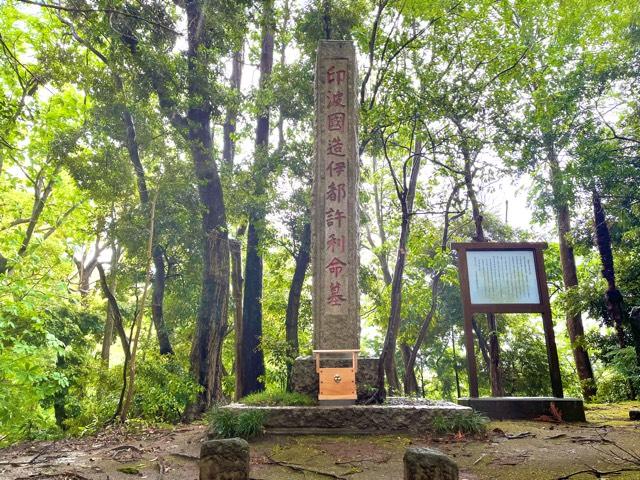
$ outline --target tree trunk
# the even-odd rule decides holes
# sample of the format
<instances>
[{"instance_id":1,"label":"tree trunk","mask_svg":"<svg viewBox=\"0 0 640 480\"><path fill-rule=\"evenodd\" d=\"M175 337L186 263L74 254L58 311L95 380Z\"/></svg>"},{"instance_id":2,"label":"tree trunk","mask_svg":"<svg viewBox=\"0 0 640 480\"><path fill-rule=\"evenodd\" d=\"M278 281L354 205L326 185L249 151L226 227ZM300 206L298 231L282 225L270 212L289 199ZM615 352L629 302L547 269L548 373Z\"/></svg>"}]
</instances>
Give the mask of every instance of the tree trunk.
<instances>
[{"instance_id":1,"label":"tree trunk","mask_svg":"<svg viewBox=\"0 0 640 480\"><path fill-rule=\"evenodd\" d=\"M394 368L394 359L396 348L396 342L400 326L400 318L402 299L402 287L404 267L406 263L407 247L409 235L411 214L413 213L413 203L421 160L422 147L420 142L416 141L408 187L404 190L398 192L402 210L401 231L398 245L396 261L392 280L391 297L391 308L388 325L378 367L377 387L379 396L384 389L384 376L386 371L390 385L390 394L395 390L391 384L394 380L393 375L389 376Z\"/></svg>"},{"instance_id":2,"label":"tree trunk","mask_svg":"<svg viewBox=\"0 0 640 480\"><path fill-rule=\"evenodd\" d=\"M145 268L145 282L139 304L137 308L137 314L132 327L133 337L131 343L131 349L129 361L129 374L128 385L125 398L120 413L120 420L123 424L126 421L130 407L134 397L135 389L136 363L136 356L138 348L140 335L142 328L142 321L146 305L146 300L151 278L151 266L153 259L153 252L155 225L155 214L157 202L158 192L157 190L151 202L149 226L148 230L149 234L146 256L147 258Z\"/></svg>"},{"instance_id":3,"label":"tree trunk","mask_svg":"<svg viewBox=\"0 0 640 480\"><path fill-rule=\"evenodd\" d=\"M491 364L489 356L489 350L487 342L474 316L472 319L472 326L478 340L479 347L486 367L486 370L489 371L491 367Z\"/></svg>"},{"instance_id":4,"label":"tree trunk","mask_svg":"<svg viewBox=\"0 0 640 480\"><path fill-rule=\"evenodd\" d=\"M602 274L607 282L608 288L605 294L605 299L608 313L616 330L619 347L624 349L625 345L625 336L623 326L623 299L622 295L616 286L613 254L611 246L611 239L606 219L599 192L594 188L592 191L592 200L594 216L595 233L596 241L602 265Z\"/></svg>"},{"instance_id":5,"label":"tree trunk","mask_svg":"<svg viewBox=\"0 0 640 480\"><path fill-rule=\"evenodd\" d=\"M453 365L456 385L457 398L461 398L461 390L459 376L456 349L456 343L455 332L452 324L451 331L451 341L452 347Z\"/></svg>"},{"instance_id":6,"label":"tree trunk","mask_svg":"<svg viewBox=\"0 0 640 480\"><path fill-rule=\"evenodd\" d=\"M155 327L161 355L170 354L174 353L170 342L168 330L164 319L163 310L163 304L166 279L166 268L164 258L164 251L160 245L156 244L153 248L153 260L155 272L153 280L152 311L152 320Z\"/></svg>"},{"instance_id":7,"label":"tree trunk","mask_svg":"<svg viewBox=\"0 0 640 480\"><path fill-rule=\"evenodd\" d=\"M416 395L418 394L418 385L417 380L415 374L414 368L409 362L411 355L412 349L407 343L403 342L400 345L404 365L405 365L404 387L404 391L407 395L411 394Z\"/></svg>"},{"instance_id":8,"label":"tree trunk","mask_svg":"<svg viewBox=\"0 0 640 480\"><path fill-rule=\"evenodd\" d=\"M289 359L287 363L287 390L291 391L291 376L292 362L299 354L298 323L301 294L307 269L310 262L311 234L311 224L307 221L303 227L303 232L298 253L295 259L295 268L289 291L286 313L285 324L286 341L289 349L288 355Z\"/></svg>"},{"instance_id":9,"label":"tree trunk","mask_svg":"<svg viewBox=\"0 0 640 480\"><path fill-rule=\"evenodd\" d=\"M630 322L631 331L636 355L636 362L640 368L640 307L632 307L629 318Z\"/></svg>"},{"instance_id":10,"label":"tree trunk","mask_svg":"<svg viewBox=\"0 0 640 480\"><path fill-rule=\"evenodd\" d=\"M487 241L484 232L482 223L483 219L473 183L473 163L477 153L474 155L469 146L465 128L460 119L457 118L453 119L460 136L460 147L464 162L464 180L468 197L472 207L472 216L475 226L475 235L473 240L479 242L483 242ZM499 340L497 335L495 314L491 313L487 313L487 320L490 332L489 345L489 368L492 392L492 396L503 396L503 390L502 379L500 374L499 353Z\"/></svg>"},{"instance_id":11,"label":"tree trunk","mask_svg":"<svg viewBox=\"0 0 640 480\"><path fill-rule=\"evenodd\" d=\"M243 311L242 339L241 376L240 395L245 396L251 393L264 390L264 355L260 345L262 333L262 308L263 264L262 257L259 251L265 219L264 205L256 205L250 213L247 241ZM257 118L254 168L256 184L254 194L259 199L264 193L266 177L269 170L269 111L267 107ZM272 70L274 42L273 33L273 18L272 0L265 0L263 15L261 56L260 63L260 90L264 89Z\"/></svg>"},{"instance_id":12,"label":"tree trunk","mask_svg":"<svg viewBox=\"0 0 640 480\"><path fill-rule=\"evenodd\" d=\"M149 195L146 183L145 172L141 162L135 127L132 115L126 105L122 105L122 118L126 131L126 145L130 160L133 166L136 177L138 191L141 205L147 205L149 201ZM121 80L117 79L116 83L120 88L121 91L123 89Z\"/></svg>"},{"instance_id":13,"label":"tree trunk","mask_svg":"<svg viewBox=\"0 0 640 480\"><path fill-rule=\"evenodd\" d=\"M502 380L500 361L500 355L498 338L497 333L497 324L495 314L487 314L487 320L489 331L489 347L490 369L491 389L493 397L500 397L504 396L504 390Z\"/></svg>"},{"instance_id":14,"label":"tree trunk","mask_svg":"<svg viewBox=\"0 0 640 480\"><path fill-rule=\"evenodd\" d=\"M262 333L262 291L263 269L262 259L258 252L258 238L255 225L251 222L248 229L243 309L243 319L241 329L241 345L242 353L238 362L241 373L241 382L239 392L240 398L255 392L264 390L264 381L263 377L265 373L264 356L260 344Z\"/></svg>"},{"instance_id":15,"label":"tree trunk","mask_svg":"<svg viewBox=\"0 0 640 480\"><path fill-rule=\"evenodd\" d=\"M108 302L101 353L101 360L104 367L108 370L110 357L110 348L113 340L114 326L114 312L111 302ZM121 248L117 245L113 248L110 266L109 278L107 284L107 289L115 295L117 284L117 274L121 252Z\"/></svg>"},{"instance_id":16,"label":"tree trunk","mask_svg":"<svg viewBox=\"0 0 640 480\"><path fill-rule=\"evenodd\" d=\"M430 308L421 325L419 333L409 357L406 363L405 382L405 389L407 384L411 384L410 380L407 376L409 372L413 373L414 368L418 353L426 337L427 333L436 311L438 294L440 279L440 273L433 276L431 284L431 297L432 299Z\"/></svg>"},{"instance_id":17,"label":"tree trunk","mask_svg":"<svg viewBox=\"0 0 640 480\"><path fill-rule=\"evenodd\" d=\"M211 131L212 106L205 100L209 97L209 82L203 76L203 67L206 63L205 32L205 16L200 0L187 0L185 4L187 15L187 35L188 87L189 106L185 123L172 115L172 121L186 128L187 138L197 181L200 201L203 206L202 227L203 239L202 291L190 357L191 372L203 388L196 402L187 409L185 416L192 417L208 408L218 395L220 382L219 354L226 331L229 284L229 252L226 215L221 181L213 155L213 147Z\"/></svg>"},{"instance_id":18,"label":"tree trunk","mask_svg":"<svg viewBox=\"0 0 640 480\"><path fill-rule=\"evenodd\" d=\"M153 259L155 274L153 278L152 311L152 318L158 340L160 355L173 354L173 350L170 341L163 313L164 294L166 283L166 269L164 257L164 249L156 243L153 247ZM149 205L149 194L147 186L145 170L140 158L140 151L136 133L134 119L126 104L122 104L122 119L125 126L127 151L135 173L140 203L143 208ZM121 78L116 76L116 87L123 92L124 87ZM157 239L157 231L152 235Z\"/></svg>"},{"instance_id":19,"label":"tree trunk","mask_svg":"<svg viewBox=\"0 0 640 480\"><path fill-rule=\"evenodd\" d=\"M578 280L574 252L569 240L571 226L569 207L561 189L562 178L560 168L553 145L547 143L547 151L550 168L551 183L554 196L558 230L560 255L564 287L568 291L578 286ZM588 353L583 344L584 329L580 312L569 309L566 314L566 323L578 375L582 385L583 396L587 400L596 394L596 387L592 367Z\"/></svg>"},{"instance_id":20,"label":"tree trunk","mask_svg":"<svg viewBox=\"0 0 640 480\"><path fill-rule=\"evenodd\" d=\"M238 106L236 101L232 101L228 107L226 112L225 121L223 127L223 161L228 165L233 165L235 153L235 141L233 137L236 131L236 126L238 114ZM230 85L235 94L239 97L240 93L244 54L244 45L236 52L234 52L232 60L232 71L230 81Z\"/></svg>"},{"instance_id":21,"label":"tree trunk","mask_svg":"<svg viewBox=\"0 0 640 480\"><path fill-rule=\"evenodd\" d=\"M239 401L242 382L241 371L238 367L243 363L241 359L242 357L242 307L243 287L241 249L240 241L236 240L229 240L229 246L231 257L231 272L232 294L234 305L235 354L234 368L235 376L235 399Z\"/></svg>"}]
</instances>

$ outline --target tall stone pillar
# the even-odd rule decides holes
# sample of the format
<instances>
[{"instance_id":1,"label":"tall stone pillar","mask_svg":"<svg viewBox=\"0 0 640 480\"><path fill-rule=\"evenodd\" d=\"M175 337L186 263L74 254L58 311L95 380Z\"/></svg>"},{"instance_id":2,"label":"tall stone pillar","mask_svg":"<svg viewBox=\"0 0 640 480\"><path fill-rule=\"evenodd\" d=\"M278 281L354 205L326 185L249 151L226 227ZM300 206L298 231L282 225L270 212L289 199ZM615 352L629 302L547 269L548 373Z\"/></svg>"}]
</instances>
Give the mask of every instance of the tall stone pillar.
<instances>
[{"instance_id":1,"label":"tall stone pillar","mask_svg":"<svg viewBox=\"0 0 640 480\"><path fill-rule=\"evenodd\" d=\"M359 263L359 225L358 216L359 162L357 144L358 114L357 95L357 70L354 44L349 41L321 40L318 47L315 77L315 102L316 106L315 133L316 142L315 149L312 212L313 316L315 349L358 349L360 333L358 273Z\"/></svg>"}]
</instances>

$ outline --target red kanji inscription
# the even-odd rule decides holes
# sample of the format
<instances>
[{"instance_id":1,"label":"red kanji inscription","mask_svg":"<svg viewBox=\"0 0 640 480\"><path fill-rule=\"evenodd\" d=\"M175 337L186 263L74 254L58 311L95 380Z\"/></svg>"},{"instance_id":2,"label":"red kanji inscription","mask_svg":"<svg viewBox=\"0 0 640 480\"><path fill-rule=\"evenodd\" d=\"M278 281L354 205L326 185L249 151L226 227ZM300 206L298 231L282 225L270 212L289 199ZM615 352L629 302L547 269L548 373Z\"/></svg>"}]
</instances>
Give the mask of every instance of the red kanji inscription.
<instances>
[{"instance_id":1,"label":"red kanji inscription","mask_svg":"<svg viewBox=\"0 0 640 480\"><path fill-rule=\"evenodd\" d=\"M343 270L344 266L347 264L336 257L334 257L326 266L325 268L332 274L333 274L335 278L338 278L340 274Z\"/></svg>"},{"instance_id":2,"label":"red kanji inscription","mask_svg":"<svg viewBox=\"0 0 640 480\"><path fill-rule=\"evenodd\" d=\"M345 114L340 112L336 112L327 116L327 127L329 131L337 131L344 132L345 120Z\"/></svg>"},{"instance_id":3,"label":"red kanji inscription","mask_svg":"<svg viewBox=\"0 0 640 480\"><path fill-rule=\"evenodd\" d=\"M338 250L338 253L345 252L346 240L344 235L337 237L332 233L327 241L327 250L331 251L332 253L336 253L336 250Z\"/></svg>"},{"instance_id":4,"label":"red kanji inscription","mask_svg":"<svg viewBox=\"0 0 640 480\"><path fill-rule=\"evenodd\" d=\"M345 162L341 161L338 162L330 161L326 169L328 170L330 177L334 177L334 172L336 176L340 176L345 170L346 166Z\"/></svg>"},{"instance_id":5,"label":"red kanji inscription","mask_svg":"<svg viewBox=\"0 0 640 480\"><path fill-rule=\"evenodd\" d=\"M338 282L330 282L330 294L327 300L327 304L334 306L338 306L342 304L346 299L341 292L341 284Z\"/></svg>"},{"instance_id":6,"label":"red kanji inscription","mask_svg":"<svg viewBox=\"0 0 640 480\"><path fill-rule=\"evenodd\" d=\"M334 137L333 139L329 140L329 144L327 150L327 154L331 155L340 156L345 156L343 149L344 145L342 141L339 137Z\"/></svg>"},{"instance_id":7,"label":"red kanji inscription","mask_svg":"<svg viewBox=\"0 0 640 480\"><path fill-rule=\"evenodd\" d=\"M336 107L346 107L346 106L343 102L344 92L329 92L327 95L328 105L327 103L327 108Z\"/></svg>"},{"instance_id":8,"label":"red kanji inscription","mask_svg":"<svg viewBox=\"0 0 640 480\"><path fill-rule=\"evenodd\" d=\"M345 184L341 183L336 185L333 181L328 187L326 194L326 198L330 201L335 202L341 202L346 196L346 191Z\"/></svg>"},{"instance_id":9,"label":"red kanji inscription","mask_svg":"<svg viewBox=\"0 0 640 480\"><path fill-rule=\"evenodd\" d=\"M346 219L346 216L344 212L338 209L334 210L335 209L331 208L325 211L326 219L326 226L333 226L335 221L338 227L341 227L341 223L343 219Z\"/></svg>"},{"instance_id":10,"label":"red kanji inscription","mask_svg":"<svg viewBox=\"0 0 640 480\"><path fill-rule=\"evenodd\" d=\"M327 83L335 83L339 85L346 80L346 70L340 70L336 71L334 66L330 66L327 71Z\"/></svg>"}]
</instances>

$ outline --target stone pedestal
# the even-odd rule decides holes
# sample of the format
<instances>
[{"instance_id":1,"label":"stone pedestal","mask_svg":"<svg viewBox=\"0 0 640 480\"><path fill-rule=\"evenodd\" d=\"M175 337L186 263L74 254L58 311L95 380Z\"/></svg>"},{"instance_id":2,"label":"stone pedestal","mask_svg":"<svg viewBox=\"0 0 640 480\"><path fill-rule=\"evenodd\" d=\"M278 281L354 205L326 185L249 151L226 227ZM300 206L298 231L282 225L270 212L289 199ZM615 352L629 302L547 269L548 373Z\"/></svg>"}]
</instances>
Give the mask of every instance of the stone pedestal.
<instances>
[{"instance_id":1,"label":"stone pedestal","mask_svg":"<svg viewBox=\"0 0 640 480\"><path fill-rule=\"evenodd\" d=\"M248 480L250 464L249 446L246 441L238 438L233 439L209 440L202 444L199 464L200 470L199 480Z\"/></svg>"},{"instance_id":2,"label":"stone pedestal","mask_svg":"<svg viewBox=\"0 0 640 480\"><path fill-rule=\"evenodd\" d=\"M319 378L315 368L315 361L313 357L309 356L297 357L292 368L292 373L291 382L293 391L309 395L314 398L318 398L319 388ZM374 392L374 385L376 385L378 358L358 358L358 369L356 373L357 403L362 403L368 401ZM339 367L342 366L340 362L346 362L339 360L335 360L335 366ZM383 394L380 398L385 398Z\"/></svg>"},{"instance_id":3,"label":"stone pedestal","mask_svg":"<svg viewBox=\"0 0 640 480\"><path fill-rule=\"evenodd\" d=\"M376 434L409 434L423 436L430 432L435 432L436 419L460 417L473 414L472 409L448 402L422 401L416 404L410 399L395 398L392 404L376 405L328 406L271 406L259 407L240 404L231 404L219 408L238 414L251 411L260 412L264 419L263 426L266 434L300 435L305 434L317 435L322 434L337 435ZM216 435L216 431L210 431L209 438Z\"/></svg>"},{"instance_id":4,"label":"stone pedestal","mask_svg":"<svg viewBox=\"0 0 640 480\"><path fill-rule=\"evenodd\" d=\"M458 467L454 461L442 453L433 449L418 447L409 447L405 452L404 459L404 480L458 480L459 476Z\"/></svg>"}]
</instances>

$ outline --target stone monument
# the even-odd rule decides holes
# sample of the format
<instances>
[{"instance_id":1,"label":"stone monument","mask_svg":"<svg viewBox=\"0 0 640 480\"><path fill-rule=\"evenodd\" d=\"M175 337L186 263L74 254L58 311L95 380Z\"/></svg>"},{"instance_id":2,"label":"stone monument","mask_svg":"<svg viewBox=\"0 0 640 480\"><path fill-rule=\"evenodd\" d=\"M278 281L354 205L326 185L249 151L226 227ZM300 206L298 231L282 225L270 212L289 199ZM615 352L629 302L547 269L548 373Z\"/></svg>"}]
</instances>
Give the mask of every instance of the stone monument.
<instances>
[{"instance_id":1,"label":"stone monument","mask_svg":"<svg viewBox=\"0 0 640 480\"><path fill-rule=\"evenodd\" d=\"M360 350L359 288L358 283L359 257L359 233L358 202L359 184L357 72L355 47L351 41L320 40L318 47L315 75L315 151L313 169L312 212L312 253L313 350ZM292 373L292 386L295 391L318 396L318 377L314 360L310 357L300 357L295 362ZM366 399L375 383L377 363L374 359L359 359L356 375L358 398Z\"/></svg>"},{"instance_id":2,"label":"stone monument","mask_svg":"<svg viewBox=\"0 0 640 480\"><path fill-rule=\"evenodd\" d=\"M312 255L314 350L359 349L360 328L358 275L359 261L358 202L359 162L357 146L357 71L354 46L352 42L324 40L319 43L315 76L315 100L316 106L314 176L312 198Z\"/></svg>"}]
</instances>

